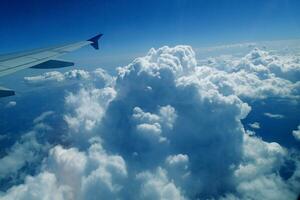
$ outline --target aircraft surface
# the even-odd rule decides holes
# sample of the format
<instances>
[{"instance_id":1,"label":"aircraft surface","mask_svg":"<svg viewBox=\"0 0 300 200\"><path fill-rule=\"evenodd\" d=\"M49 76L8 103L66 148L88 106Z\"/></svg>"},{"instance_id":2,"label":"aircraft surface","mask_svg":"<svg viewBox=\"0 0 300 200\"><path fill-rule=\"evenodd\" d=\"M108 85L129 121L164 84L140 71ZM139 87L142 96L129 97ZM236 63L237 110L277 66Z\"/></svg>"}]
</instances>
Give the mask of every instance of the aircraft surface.
<instances>
[{"instance_id":1,"label":"aircraft surface","mask_svg":"<svg viewBox=\"0 0 300 200\"><path fill-rule=\"evenodd\" d=\"M40 49L19 53L15 53L3 55L0 56L0 77L8 75L27 68L43 69L60 68L64 67L73 66L74 64L73 62L69 62L61 60L57 60L56 58L61 56L65 54L76 50L85 46L90 45L95 49L99 49L99 45L98 42L100 38L103 34L99 34L85 41L81 41L65 45L63 45L47 48ZM15 91L0 86L0 98L15 95Z\"/></svg>"}]
</instances>

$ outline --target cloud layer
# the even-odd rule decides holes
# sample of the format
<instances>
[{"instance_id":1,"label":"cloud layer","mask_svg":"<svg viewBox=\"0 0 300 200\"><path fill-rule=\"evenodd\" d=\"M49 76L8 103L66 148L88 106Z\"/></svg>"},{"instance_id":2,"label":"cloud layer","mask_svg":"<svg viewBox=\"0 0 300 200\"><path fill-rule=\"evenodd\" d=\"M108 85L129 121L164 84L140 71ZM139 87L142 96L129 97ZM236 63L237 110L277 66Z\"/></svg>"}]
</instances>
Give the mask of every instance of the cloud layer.
<instances>
[{"instance_id":1,"label":"cloud layer","mask_svg":"<svg viewBox=\"0 0 300 200\"><path fill-rule=\"evenodd\" d=\"M69 141L69 145L55 144L48 150L48 155L40 165L40 171L32 176L28 176L23 183L12 187L2 195L0 199L154 199L296 199L299 190L300 166L299 158L290 154L289 150L276 143L268 143L245 130L241 121L251 112L251 107L246 103L246 99L263 99L271 97L286 97L298 100L299 96L299 84L296 80L300 71L299 61L295 58L277 56L261 50L255 49L240 59L226 56L197 62L193 49L188 46L178 46L171 48L166 46L158 49L151 49L145 57L138 58L128 65L120 68L116 77L112 77L100 68L85 78L94 81L94 86L84 85L79 91L67 93L65 97L65 109L63 117L68 128L65 134ZM292 173L287 177L282 176L280 172L288 159L295 165ZM49 76L63 79L39 77L38 80L65 80L68 74ZM36 118L35 123L40 123L52 113L47 112ZM259 123L253 123L252 128L259 128Z\"/></svg>"}]
</instances>

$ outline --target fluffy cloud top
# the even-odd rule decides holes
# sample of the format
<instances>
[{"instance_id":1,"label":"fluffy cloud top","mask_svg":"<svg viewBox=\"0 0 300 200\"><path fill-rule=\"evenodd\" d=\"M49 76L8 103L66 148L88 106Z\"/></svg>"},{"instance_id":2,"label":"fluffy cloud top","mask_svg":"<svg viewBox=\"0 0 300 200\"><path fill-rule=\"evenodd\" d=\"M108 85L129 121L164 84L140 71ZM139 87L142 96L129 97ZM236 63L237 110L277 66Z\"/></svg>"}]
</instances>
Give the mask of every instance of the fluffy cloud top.
<instances>
[{"instance_id":1,"label":"fluffy cloud top","mask_svg":"<svg viewBox=\"0 0 300 200\"><path fill-rule=\"evenodd\" d=\"M296 199L297 195L297 191L299 187L299 183L295 184L294 179L299 178L299 174L295 174L286 181L278 175L278 173L285 160L287 156L287 151L278 144L276 143L269 143L265 142L258 138L249 136L246 134L244 137L244 153L243 160L235 171L234 173L236 178L237 186L236 188L237 192L237 196L233 197L233 195L226 195L226 199Z\"/></svg>"},{"instance_id":2,"label":"fluffy cloud top","mask_svg":"<svg viewBox=\"0 0 300 200\"><path fill-rule=\"evenodd\" d=\"M49 151L49 156L43 166L43 172L34 177L30 176L26 178L25 183L11 188L1 199L84 199L113 199L117 198L117 194L122 190L122 180L127 177L127 172L125 162L120 156L114 155L108 155L103 149L100 143L94 141L86 152L81 152L75 148L64 149L62 146L56 146Z\"/></svg>"},{"instance_id":3,"label":"fluffy cloud top","mask_svg":"<svg viewBox=\"0 0 300 200\"><path fill-rule=\"evenodd\" d=\"M188 197L195 197L201 194L208 197L216 195L226 187L231 188L233 183L232 177L233 171L229 166L238 164L242 154L243 129L240 120L245 117L251 108L234 95L224 96L213 83L197 77L197 67L194 58L195 54L190 47L181 46L173 48L164 47L158 50L152 49L146 57L137 59L131 64L119 70L119 75L116 81L117 96L110 104L103 119L102 136L108 147L119 153L132 165L142 169L152 170L156 167L164 164L167 157L174 154L180 154L187 155L189 159L189 171L178 169L179 177L186 177L184 180L174 176L175 184L182 185ZM158 109L170 105L168 113L176 113L176 117L171 117L163 123L158 114ZM155 141L150 138L146 138L140 135L141 131L148 134L158 136L159 139ZM168 123L172 129L163 129ZM169 141L164 144L160 141ZM136 157L131 158L137 152ZM137 119L140 120L137 126ZM167 114L171 116L175 114ZM217 182L211 180L219 180Z\"/></svg>"},{"instance_id":4,"label":"fluffy cloud top","mask_svg":"<svg viewBox=\"0 0 300 200\"><path fill-rule=\"evenodd\" d=\"M175 109L169 105L165 106L164 106L159 109L159 114L153 114L145 112L140 108L136 106L133 110L133 114L132 116L134 120L137 123L136 128L139 133L143 134L147 137L153 137L157 138L159 142L164 142L168 140L161 134L166 131L173 128L173 125L177 116L175 112Z\"/></svg>"},{"instance_id":5,"label":"fluffy cloud top","mask_svg":"<svg viewBox=\"0 0 300 200\"><path fill-rule=\"evenodd\" d=\"M106 87L102 89L91 88L87 89L82 89L76 94L70 92L66 98L66 105L72 110L72 114L66 114L64 117L65 120L71 129L72 129L76 132L83 130L89 131L95 126L97 122L101 121L102 118L105 112L105 108L109 103L111 99L115 97L116 94L114 89L110 87Z\"/></svg>"},{"instance_id":6,"label":"fluffy cloud top","mask_svg":"<svg viewBox=\"0 0 300 200\"><path fill-rule=\"evenodd\" d=\"M218 58L212 58L202 62L205 66L200 69L200 76L205 79L209 79L213 82L225 92L224 94L230 94L234 93L242 97L254 98L285 97L299 98L299 82L296 81L300 79L300 66L298 57L281 56L273 55L265 51L256 48L244 57L240 58L229 56L221 56Z\"/></svg>"}]
</instances>

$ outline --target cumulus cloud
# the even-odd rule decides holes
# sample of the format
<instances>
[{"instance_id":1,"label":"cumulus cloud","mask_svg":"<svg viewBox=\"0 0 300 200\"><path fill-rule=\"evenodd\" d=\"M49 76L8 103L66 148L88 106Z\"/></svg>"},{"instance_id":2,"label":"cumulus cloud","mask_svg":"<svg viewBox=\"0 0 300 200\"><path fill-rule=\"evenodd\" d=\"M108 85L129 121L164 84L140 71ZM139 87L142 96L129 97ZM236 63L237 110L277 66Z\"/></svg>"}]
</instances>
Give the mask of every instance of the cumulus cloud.
<instances>
[{"instance_id":1,"label":"cumulus cloud","mask_svg":"<svg viewBox=\"0 0 300 200\"><path fill-rule=\"evenodd\" d=\"M183 154L180 154L176 155L171 155L167 157L166 162L167 164L171 166L184 164L185 165L184 168L187 168L186 163L188 163L188 156Z\"/></svg>"},{"instance_id":2,"label":"cumulus cloud","mask_svg":"<svg viewBox=\"0 0 300 200\"><path fill-rule=\"evenodd\" d=\"M171 200L184 200L185 198L181 193L180 188L176 187L176 186L173 182L169 180L167 176L167 172L161 168L158 168L155 173L148 172L144 172L137 174L137 179L142 182L141 183L141 188L140 197L141 199L152 200L156 199Z\"/></svg>"},{"instance_id":3,"label":"cumulus cloud","mask_svg":"<svg viewBox=\"0 0 300 200\"><path fill-rule=\"evenodd\" d=\"M7 155L1 158L0 161L0 178L3 179L7 177L17 173L26 163L30 163L36 161L34 160L38 159L34 153L38 151L43 148L42 147L37 141L34 135L34 132L29 132L23 136L19 142L15 143L7 153Z\"/></svg>"},{"instance_id":4,"label":"cumulus cloud","mask_svg":"<svg viewBox=\"0 0 300 200\"><path fill-rule=\"evenodd\" d=\"M27 177L24 184L23 184L10 188L5 195L1 196L0 196L2 200L11 200L16 199L23 200L27 200L32 199L30 200L51 199L55 199L59 200L72 199L72 196L69 195L70 191L71 190L67 187L59 187L57 184L57 179L53 174L46 172L45 172L34 177L30 176Z\"/></svg>"},{"instance_id":5,"label":"cumulus cloud","mask_svg":"<svg viewBox=\"0 0 300 200\"><path fill-rule=\"evenodd\" d=\"M173 127L173 123L174 123L177 116L176 115L175 110L172 106L168 105L160 108L158 114L153 114L145 112L140 108L136 106L133 110L133 114L132 116L134 120L137 123L136 128L139 133L143 134L147 137L152 137L157 138L159 142L164 142L168 140L162 135L164 129L172 129Z\"/></svg>"},{"instance_id":6,"label":"cumulus cloud","mask_svg":"<svg viewBox=\"0 0 300 200\"><path fill-rule=\"evenodd\" d=\"M108 155L97 139L93 141L91 141L91 145L86 152L82 152L75 148L66 149L58 145L49 150L49 156L42 166L42 172L35 176L28 176L23 184L10 188L5 195L1 195L1 199L9 200L14 199L67 199L118 199L118 193L122 191L123 188L122 183L123 179L127 177L127 171L125 162L119 155Z\"/></svg>"},{"instance_id":7,"label":"cumulus cloud","mask_svg":"<svg viewBox=\"0 0 300 200\"><path fill-rule=\"evenodd\" d=\"M70 93L66 96L65 101L67 106L71 112L65 115L64 118L70 128L77 132L81 130L89 131L99 122L100 122L105 112L106 107L113 98L115 97L116 93L114 89L110 87L106 87L101 89L90 87L88 88L81 88L78 93Z\"/></svg>"},{"instance_id":8,"label":"cumulus cloud","mask_svg":"<svg viewBox=\"0 0 300 200\"><path fill-rule=\"evenodd\" d=\"M47 170L51 171L58 177L60 177L60 183L71 187L74 198L87 199L94 199L94 197L108 199L114 198L117 193L122 190L122 185L118 184L119 180L121 182L127 175L126 165L124 160L120 156L114 155L108 155L104 150L99 142L94 142L88 149L87 153L81 152L74 148L68 149L63 149L61 146L57 146L50 150L50 156L47 162Z\"/></svg>"},{"instance_id":9,"label":"cumulus cloud","mask_svg":"<svg viewBox=\"0 0 300 200\"><path fill-rule=\"evenodd\" d=\"M33 165L37 162L41 160L44 153L48 150L49 146L41 142L41 137L43 137L43 133L47 131L52 128L44 122L45 118L53 114L53 111L49 111L43 113L34 120L34 127L28 132L22 135L20 139L13 144L6 152L5 156L0 159L0 177L3 181L7 181L7 185L10 179L12 182L11 178L17 178L20 170L27 165Z\"/></svg>"},{"instance_id":10,"label":"cumulus cloud","mask_svg":"<svg viewBox=\"0 0 300 200\"><path fill-rule=\"evenodd\" d=\"M98 68L94 70L92 74L93 74L95 82L99 83L99 82L103 85L100 85L100 87L107 86L113 86L114 84L115 78L108 74L105 70L101 68Z\"/></svg>"},{"instance_id":11,"label":"cumulus cloud","mask_svg":"<svg viewBox=\"0 0 300 200\"><path fill-rule=\"evenodd\" d=\"M265 113L264 114L264 115L270 118L279 119L285 118L284 117L284 115L279 114L267 113L269 112Z\"/></svg>"},{"instance_id":12,"label":"cumulus cloud","mask_svg":"<svg viewBox=\"0 0 300 200\"><path fill-rule=\"evenodd\" d=\"M104 71L99 69L89 74L105 84L81 87L79 91L68 93L65 98L66 109L64 113L64 119L68 127L67 133L71 135L68 146L56 145L49 150L48 157L44 159L41 169L36 175L27 177L24 182L11 188L5 193L1 194L3 199L41 199L41 197L53 199L200 199L295 199L299 190L300 165L297 158L292 158L296 168L287 179L279 174L287 159L291 159L288 150L276 143L268 143L245 130L241 121L246 118L251 109L245 99L262 99L270 97L284 97L297 98L298 93L297 84L289 73L284 72L286 59L272 55L267 52L255 49L245 56L239 59L231 57L213 59L205 64L198 64L193 49L188 46L178 46L171 48L166 46L158 49L151 49L146 56L138 58L128 65L120 68L116 77L111 77ZM275 73L270 65L278 62L283 63L281 72ZM297 71L297 65L293 65L287 71ZM44 113L36 122L52 114ZM253 127L259 127L259 123L253 123Z\"/></svg>"},{"instance_id":13,"label":"cumulus cloud","mask_svg":"<svg viewBox=\"0 0 300 200\"><path fill-rule=\"evenodd\" d=\"M146 57L137 59L131 64L119 70L119 75L116 81L117 96L109 105L102 122L103 126L100 131L106 145L114 151L119 152L132 165L142 169L152 169L157 166L164 164L167 157L174 154L180 154L187 155L189 159L189 170L181 170L180 177L187 177L183 188L189 197L194 197L200 194L209 197L217 194L226 187L232 187L231 179L234 171L228 167L239 162L241 155L240 149L242 144L243 129L240 119L244 118L250 110L249 106L234 95L224 96L212 82L203 81L195 75L196 69L195 55L190 47L180 46L174 48L164 47L157 50L152 49ZM157 141L140 135L139 130L151 135L159 136ZM168 113L163 121L158 113ZM180 184L180 179L174 176L175 184ZM137 155L133 159L132 155L137 151ZM143 124L137 130L138 124ZM224 158L223 154L230 155ZM166 110L162 112L159 108ZM163 140L168 142L159 142ZM218 182L212 181L218 179Z\"/></svg>"},{"instance_id":14,"label":"cumulus cloud","mask_svg":"<svg viewBox=\"0 0 300 200\"><path fill-rule=\"evenodd\" d=\"M281 159L286 155L279 144L265 143L258 140L254 140L255 145L262 146L260 152L250 155L248 160L242 163L247 157L247 139L241 122L252 109L239 97L262 98L277 96L292 96L293 83L289 81L271 75L265 79L259 66L254 65L259 61L253 61L251 70L246 71L247 66L237 71L221 70L217 67L207 66L197 66L194 53L190 47L179 46L174 48L164 47L157 50L151 49L147 56L135 60L127 66L120 68L115 87L118 95L112 100L107 109L99 131L105 142L105 146L115 152L119 152L129 165L141 170L155 170L157 166L163 166L168 172L168 176L176 186L180 186L183 196L193 199L197 197L206 198L215 198L229 191L237 189L242 181L238 179L239 169L253 161L266 152L278 152L278 159L264 161L277 166L271 174L285 185L282 190L278 187L278 192L286 193L291 196L295 196L294 187L284 183L278 173L278 168L282 164ZM171 124L172 129L162 129L163 123L159 119L159 107L170 106L176 115L175 120ZM260 190L256 187L248 190L246 186L238 195L248 198L246 193ZM254 168L261 171L258 175L268 173L264 169L269 165L257 165L255 161ZM244 58L248 60L255 59L255 52L252 52ZM155 142L152 138L142 137L140 132L157 137ZM236 66L243 66L239 62ZM268 194L267 190L261 192ZM287 87L283 87L286 83Z\"/></svg>"},{"instance_id":15,"label":"cumulus cloud","mask_svg":"<svg viewBox=\"0 0 300 200\"><path fill-rule=\"evenodd\" d=\"M244 136L244 144L243 149L244 151L243 160L236 169L234 173L237 184L236 188L237 192L236 196L230 194L224 195L227 197L221 199L296 199L298 194L297 193L298 187L299 181L296 186L294 180L295 179L299 178L299 174L296 173L290 178L286 181L279 175L279 171L283 164L287 156L287 150L282 147L276 143L267 143L256 137L252 137L246 134Z\"/></svg>"},{"instance_id":16,"label":"cumulus cloud","mask_svg":"<svg viewBox=\"0 0 300 200\"><path fill-rule=\"evenodd\" d=\"M81 86L80 90L76 92L69 92L65 98L65 102L68 112L64 116L64 118L71 130L77 132L82 131L89 131L95 127L101 120L110 101L115 98L116 92L114 88L115 78L111 76L104 70L100 68L98 68L92 72L94 80L93 85L85 86Z\"/></svg>"},{"instance_id":17,"label":"cumulus cloud","mask_svg":"<svg viewBox=\"0 0 300 200\"><path fill-rule=\"evenodd\" d=\"M261 197L272 199L273 195L269 194L268 187L263 188L249 186L254 183L266 180L274 181L278 184L275 190L283 196L296 197L296 184L287 183L278 173L284 159L287 155L285 150L279 144L264 142L253 135L251 137L246 134L241 124L241 119L245 118L252 108L240 99L244 97L257 99L273 97L290 97L297 98L296 85L292 81L276 75L267 68L274 57L256 48L241 60L232 60L230 69L218 63L207 66L203 65L198 66L194 58L195 54L190 47L179 46L174 48L163 47L157 50L151 49L147 56L137 59L126 67L120 68L115 87L117 92L116 98L109 104L100 132L106 143L106 147L116 152L120 152L129 165L142 170L155 170L157 166L162 166L167 170L169 179L174 180L174 185L182 191L180 194L191 199L198 197L205 198L220 197L228 191L237 191L237 195L242 198L255 198L255 193L260 191ZM171 129L161 129L163 123L159 122L158 107L170 105L174 109L176 116ZM137 134L137 118L142 120L140 129L158 137L156 144L151 138L146 139ZM161 136L166 143L158 142ZM247 181L252 179L253 183L247 185ZM254 170L252 174L245 168ZM257 152L251 150L255 145Z\"/></svg>"},{"instance_id":18,"label":"cumulus cloud","mask_svg":"<svg viewBox=\"0 0 300 200\"><path fill-rule=\"evenodd\" d=\"M273 55L265 51L256 48L244 57L223 56L208 59L207 61L202 63L202 66L199 70L200 78L209 79L216 84L216 86L223 90L224 94L235 94L242 97L261 99L272 97L280 97L299 98L299 84L297 81L300 77L300 70L299 59L294 57L291 58L283 56Z\"/></svg>"}]
</instances>

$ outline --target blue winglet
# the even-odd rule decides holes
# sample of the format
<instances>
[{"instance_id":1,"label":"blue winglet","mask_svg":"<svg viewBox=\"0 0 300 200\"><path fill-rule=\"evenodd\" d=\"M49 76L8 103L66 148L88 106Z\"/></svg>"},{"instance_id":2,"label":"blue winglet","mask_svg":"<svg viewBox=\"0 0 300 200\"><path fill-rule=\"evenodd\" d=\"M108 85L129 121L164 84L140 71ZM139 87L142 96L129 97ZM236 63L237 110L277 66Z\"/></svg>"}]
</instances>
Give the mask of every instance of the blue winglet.
<instances>
[{"instance_id":1,"label":"blue winglet","mask_svg":"<svg viewBox=\"0 0 300 200\"><path fill-rule=\"evenodd\" d=\"M87 40L88 41L92 42L91 45L93 47L98 50L99 48L99 42L98 42L100 38L103 34L99 34Z\"/></svg>"}]
</instances>

